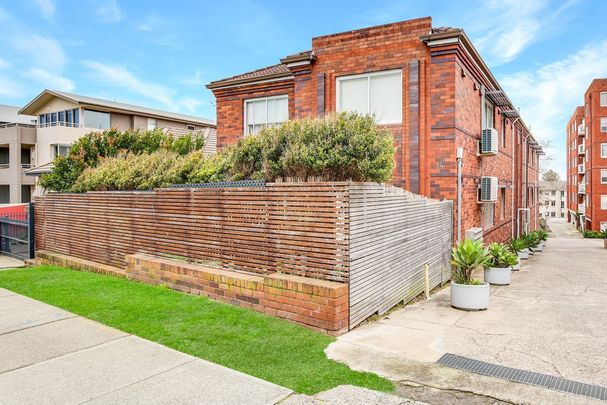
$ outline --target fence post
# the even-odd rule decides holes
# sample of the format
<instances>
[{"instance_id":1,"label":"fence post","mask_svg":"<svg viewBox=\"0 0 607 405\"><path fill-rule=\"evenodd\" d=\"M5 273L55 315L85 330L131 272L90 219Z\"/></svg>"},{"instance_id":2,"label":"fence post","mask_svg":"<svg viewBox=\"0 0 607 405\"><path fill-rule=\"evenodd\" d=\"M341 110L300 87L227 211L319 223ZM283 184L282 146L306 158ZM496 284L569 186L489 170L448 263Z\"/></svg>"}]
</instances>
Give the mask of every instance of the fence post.
<instances>
[{"instance_id":1,"label":"fence post","mask_svg":"<svg viewBox=\"0 0 607 405\"><path fill-rule=\"evenodd\" d=\"M35 259L35 233L34 210L34 202L30 202L28 205L28 235L29 259Z\"/></svg>"}]
</instances>

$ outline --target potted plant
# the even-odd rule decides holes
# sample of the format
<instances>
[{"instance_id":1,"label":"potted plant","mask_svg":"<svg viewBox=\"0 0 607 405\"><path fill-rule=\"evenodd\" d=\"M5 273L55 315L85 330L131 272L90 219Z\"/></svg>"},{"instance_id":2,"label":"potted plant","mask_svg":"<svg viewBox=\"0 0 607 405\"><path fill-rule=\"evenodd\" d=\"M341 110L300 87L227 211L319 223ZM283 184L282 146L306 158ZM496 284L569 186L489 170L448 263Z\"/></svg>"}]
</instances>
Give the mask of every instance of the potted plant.
<instances>
[{"instance_id":1,"label":"potted plant","mask_svg":"<svg viewBox=\"0 0 607 405\"><path fill-rule=\"evenodd\" d=\"M522 236L522 238L525 244L526 249L528 249L529 254L532 255L534 254L536 249L539 244L539 241L537 237L534 233L527 233Z\"/></svg>"},{"instance_id":2,"label":"potted plant","mask_svg":"<svg viewBox=\"0 0 607 405\"><path fill-rule=\"evenodd\" d=\"M533 231L529 233L535 238L537 242L537 246L534 248L534 252L542 252L544 247L541 239L540 232L541 231Z\"/></svg>"},{"instance_id":3,"label":"potted plant","mask_svg":"<svg viewBox=\"0 0 607 405\"><path fill-rule=\"evenodd\" d=\"M600 232L604 241L604 248L607 249L607 227Z\"/></svg>"},{"instance_id":4,"label":"potted plant","mask_svg":"<svg viewBox=\"0 0 607 405\"><path fill-rule=\"evenodd\" d=\"M497 285L509 285L511 282L511 277L512 267L518 263L518 257L513 253L509 251L505 244L497 243L491 243L488 248L489 256L488 266L484 270L484 280L490 284Z\"/></svg>"},{"instance_id":5,"label":"potted plant","mask_svg":"<svg viewBox=\"0 0 607 405\"><path fill-rule=\"evenodd\" d=\"M481 241L465 240L459 243L453 248L451 260L452 266L452 280L450 288L451 294L451 305L456 308L466 310L482 310L488 308L489 300L489 284L472 278L473 272L478 269L483 269L487 266L489 259L489 253L483 246Z\"/></svg>"},{"instance_id":6,"label":"potted plant","mask_svg":"<svg viewBox=\"0 0 607 405\"><path fill-rule=\"evenodd\" d=\"M541 229L537 231L542 247L545 248L546 246L548 235L548 234L545 230Z\"/></svg>"},{"instance_id":7,"label":"potted plant","mask_svg":"<svg viewBox=\"0 0 607 405\"><path fill-rule=\"evenodd\" d=\"M525 240L518 238L518 239L514 239L509 243L509 247L511 251L517 255L519 259L519 263L517 265L513 270L520 270L520 260L524 260L528 259L529 251L526 247Z\"/></svg>"}]
</instances>

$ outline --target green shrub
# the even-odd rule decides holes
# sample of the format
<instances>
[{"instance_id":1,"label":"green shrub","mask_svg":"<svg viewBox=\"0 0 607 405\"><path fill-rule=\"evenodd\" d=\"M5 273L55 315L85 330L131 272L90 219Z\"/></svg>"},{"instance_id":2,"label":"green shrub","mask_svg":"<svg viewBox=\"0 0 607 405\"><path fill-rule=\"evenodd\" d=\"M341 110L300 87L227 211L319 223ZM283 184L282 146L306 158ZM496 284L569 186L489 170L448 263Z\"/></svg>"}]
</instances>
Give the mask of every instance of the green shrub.
<instances>
[{"instance_id":1,"label":"green shrub","mask_svg":"<svg viewBox=\"0 0 607 405\"><path fill-rule=\"evenodd\" d=\"M91 132L80 138L73 144L67 156L58 156L54 162L54 168L52 172L41 176L40 181L41 186L49 190L58 191L70 191L78 178L87 168L96 167L99 161L104 158L116 156L120 153L141 154L149 154L162 149L172 150L180 155L185 155L194 150L201 150L204 146L204 138L199 135L190 134L178 137L167 134L158 129L152 131L132 130L121 131L114 129L110 129L99 132Z\"/></svg>"},{"instance_id":2,"label":"green shrub","mask_svg":"<svg viewBox=\"0 0 607 405\"><path fill-rule=\"evenodd\" d=\"M457 244L452 250L451 258L452 270L452 278L455 283L460 284L479 284L477 280L472 279L472 275L475 270L479 268L485 268L489 264L490 256L488 251L483 246L481 241L476 241L465 239Z\"/></svg>"},{"instance_id":3,"label":"green shrub","mask_svg":"<svg viewBox=\"0 0 607 405\"><path fill-rule=\"evenodd\" d=\"M526 244L524 240L520 238L516 239L513 239L508 243L508 247L511 252L515 254L517 254L526 248Z\"/></svg>"},{"instance_id":4,"label":"green shrub","mask_svg":"<svg viewBox=\"0 0 607 405\"><path fill-rule=\"evenodd\" d=\"M584 238L605 238L605 237L602 232L595 231L591 230L584 230L583 235Z\"/></svg>"},{"instance_id":5,"label":"green shrub","mask_svg":"<svg viewBox=\"0 0 607 405\"><path fill-rule=\"evenodd\" d=\"M201 151L196 151L184 156L168 150L160 150L150 154L121 154L115 157L103 158L95 168L88 168L84 170L70 190L74 192L126 190L148 190L160 187L166 187L172 184L187 182L189 174L200 166L204 160Z\"/></svg>"},{"instance_id":6,"label":"green shrub","mask_svg":"<svg viewBox=\"0 0 607 405\"><path fill-rule=\"evenodd\" d=\"M508 268L514 266L518 263L518 258L516 254L511 252L505 244L497 243L491 243L487 249L490 257L489 258L488 267L499 268Z\"/></svg>"}]
</instances>

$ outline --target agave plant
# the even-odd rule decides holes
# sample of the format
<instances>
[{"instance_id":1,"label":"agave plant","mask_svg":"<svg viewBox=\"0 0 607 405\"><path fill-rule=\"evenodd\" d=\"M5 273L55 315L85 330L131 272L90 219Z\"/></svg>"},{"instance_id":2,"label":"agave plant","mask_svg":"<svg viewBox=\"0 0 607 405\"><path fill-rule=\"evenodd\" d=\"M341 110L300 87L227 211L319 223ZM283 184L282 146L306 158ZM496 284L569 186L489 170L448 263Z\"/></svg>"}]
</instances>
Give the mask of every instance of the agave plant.
<instances>
[{"instance_id":1,"label":"agave plant","mask_svg":"<svg viewBox=\"0 0 607 405\"><path fill-rule=\"evenodd\" d=\"M536 232L538 237L539 237L540 241L546 241L548 237L548 234L545 230L541 229Z\"/></svg>"},{"instance_id":2,"label":"agave plant","mask_svg":"<svg viewBox=\"0 0 607 405\"><path fill-rule=\"evenodd\" d=\"M475 270L479 268L483 268L488 265L490 256L488 252L483 246L481 241L463 240L453 248L451 258L453 281L458 284L465 284L469 285L474 284L478 284L478 282L472 279L472 275Z\"/></svg>"},{"instance_id":3,"label":"agave plant","mask_svg":"<svg viewBox=\"0 0 607 405\"><path fill-rule=\"evenodd\" d=\"M518 261L516 254L512 253L505 244L497 243L491 243L488 248L489 256L490 254L489 262L488 266L494 268L509 268L516 265Z\"/></svg>"},{"instance_id":4,"label":"agave plant","mask_svg":"<svg viewBox=\"0 0 607 405\"><path fill-rule=\"evenodd\" d=\"M514 239L509 242L508 247L511 252L515 254L517 254L526 248L526 244L524 240L519 238L518 239Z\"/></svg>"},{"instance_id":5,"label":"agave plant","mask_svg":"<svg viewBox=\"0 0 607 405\"><path fill-rule=\"evenodd\" d=\"M539 238L536 233L532 232L525 234L522 237L523 240L526 248L533 252L535 251L535 248L537 248L540 242Z\"/></svg>"}]
</instances>

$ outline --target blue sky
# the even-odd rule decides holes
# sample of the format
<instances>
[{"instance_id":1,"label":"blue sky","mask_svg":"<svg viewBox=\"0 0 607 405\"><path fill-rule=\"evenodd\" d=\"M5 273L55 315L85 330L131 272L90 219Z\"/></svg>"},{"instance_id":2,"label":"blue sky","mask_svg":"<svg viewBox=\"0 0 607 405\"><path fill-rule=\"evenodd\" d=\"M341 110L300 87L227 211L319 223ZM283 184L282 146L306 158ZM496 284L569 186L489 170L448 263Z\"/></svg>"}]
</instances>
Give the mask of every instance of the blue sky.
<instances>
[{"instance_id":1,"label":"blue sky","mask_svg":"<svg viewBox=\"0 0 607 405\"><path fill-rule=\"evenodd\" d=\"M216 116L213 95L202 86L210 81L278 62L279 57L312 47L310 37L423 16L432 16L434 26L454 26L464 28L515 104L520 107L524 119L538 138L552 141L551 155L556 159L545 164L564 174L564 127L574 107L581 102L583 93L593 77L607 77L607 0L552 1L548 0L404 1L310 1L304 2L263 1L178 1L76 0L0 0L0 104L24 105L45 87L212 118Z\"/></svg>"}]
</instances>

